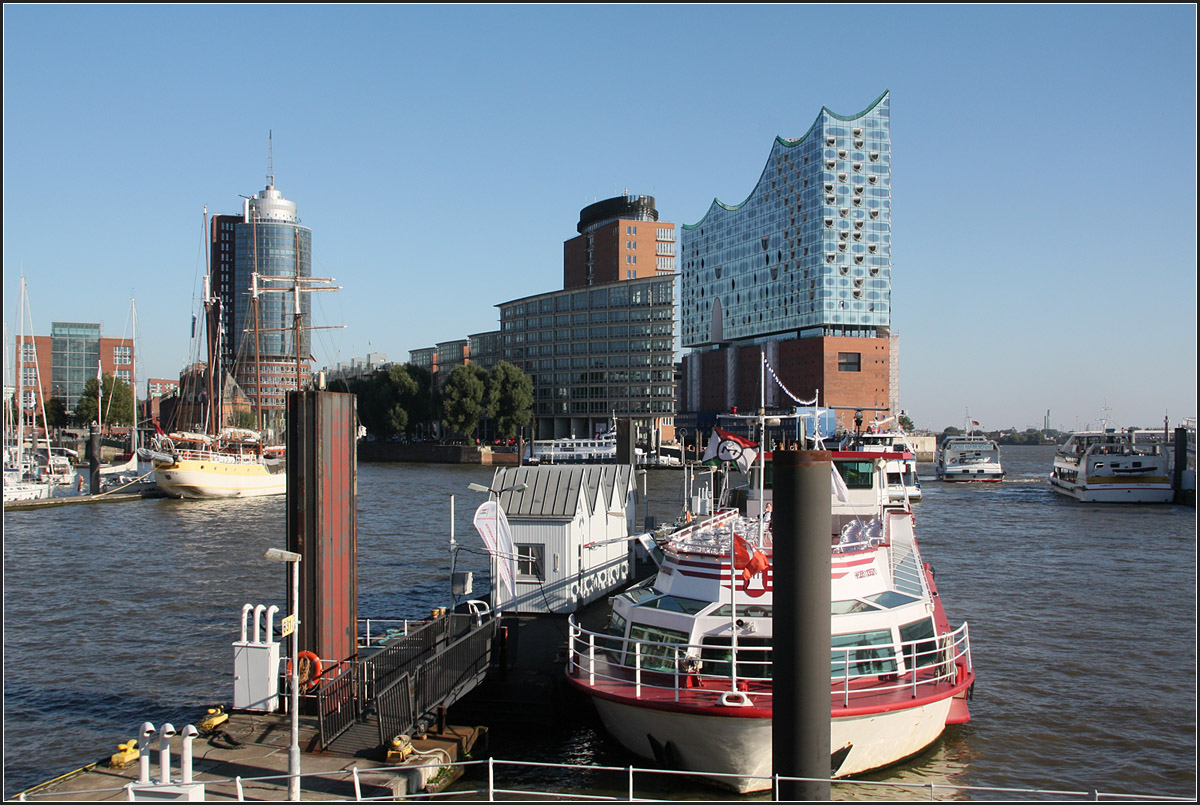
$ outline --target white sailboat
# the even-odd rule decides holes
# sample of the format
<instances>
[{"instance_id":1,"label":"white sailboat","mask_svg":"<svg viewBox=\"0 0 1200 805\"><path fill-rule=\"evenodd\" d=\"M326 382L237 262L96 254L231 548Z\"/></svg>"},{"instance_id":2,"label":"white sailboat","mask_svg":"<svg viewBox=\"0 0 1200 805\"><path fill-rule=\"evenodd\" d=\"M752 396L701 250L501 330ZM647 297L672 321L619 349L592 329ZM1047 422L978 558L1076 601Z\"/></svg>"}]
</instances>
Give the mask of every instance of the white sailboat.
<instances>
[{"instance_id":1,"label":"white sailboat","mask_svg":"<svg viewBox=\"0 0 1200 805\"><path fill-rule=\"evenodd\" d=\"M37 465L25 451L24 438L25 404L24 381L24 351L26 343L24 328L28 317L32 334L32 320L29 311L26 282L22 275L20 288L19 337L16 347L16 409L15 438L12 445L6 444L4 452L3 485L3 503L43 499L51 497L52 484L39 478ZM10 408L6 405L6 417Z\"/></svg>"},{"instance_id":2,"label":"white sailboat","mask_svg":"<svg viewBox=\"0 0 1200 805\"><path fill-rule=\"evenodd\" d=\"M151 459L140 451L138 424L138 408L136 396L136 368L137 352L136 343L137 325L135 300L131 297L131 324L132 334L131 341L134 345L132 352L130 376L130 387L133 406L129 457L125 462L100 468L101 482L103 491L116 491L128 493L152 491L156 486L154 475L155 468Z\"/></svg>"}]
</instances>

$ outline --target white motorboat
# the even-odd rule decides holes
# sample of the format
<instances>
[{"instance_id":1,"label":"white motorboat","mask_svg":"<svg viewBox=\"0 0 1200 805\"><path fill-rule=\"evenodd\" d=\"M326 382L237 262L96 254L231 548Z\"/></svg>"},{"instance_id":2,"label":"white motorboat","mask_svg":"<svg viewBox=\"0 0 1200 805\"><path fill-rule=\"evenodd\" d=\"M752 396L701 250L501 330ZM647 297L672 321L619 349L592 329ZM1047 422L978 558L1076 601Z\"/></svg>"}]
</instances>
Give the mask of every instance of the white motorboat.
<instances>
[{"instance_id":1,"label":"white motorboat","mask_svg":"<svg viewBox=\"0 0 1200 805\"><path fill-rule=\"evenodd\" d=\"M947 437L939 444L935 460L935 469L938 479L944 481L977 481L994 482L1003 481L1005 474L1000 459L998 443L981 434L967 434Z\"/></svg>"},{"instance_id":2,"label":"white motorboat","mask_svg":"<svg viewBox=\"0 0 1200 805\"><path fill-rule=\"evenodd\" d=\"M1169 470L1169 457L1159 442L1138 442L1137 431L1107 429L1096 431L1074 432L1056 453L1049 482L1054 491L1085 502L1155 503L1172 501L1174 496Z\"/></svg>"},{"instance_id":3,"label":"white motorboat","mask_svg":"<svg viewBox=\"0 0 1200 805\"><path fill-rule=\"evenodd\" d=\"M634 754L698 775L734 775L707 779L741 793L771 789L772 739L773 538L763 522L746 519L735 510L722 510L710 519L675 532L662 542L664 556L658 575L614 597L608 627L599 633L585 629L572 619L567 671L569 685L592 698L607 731ZM975 679L966 624L951 628L929 568L918 551L911 507L888 501L885 458L876 452L833 452L841 490L832 496L830 685L832 772L838 778L889 765L921 752L939 737L947 725L969 721L967 700Z\"/></svg>"}]
</instances>

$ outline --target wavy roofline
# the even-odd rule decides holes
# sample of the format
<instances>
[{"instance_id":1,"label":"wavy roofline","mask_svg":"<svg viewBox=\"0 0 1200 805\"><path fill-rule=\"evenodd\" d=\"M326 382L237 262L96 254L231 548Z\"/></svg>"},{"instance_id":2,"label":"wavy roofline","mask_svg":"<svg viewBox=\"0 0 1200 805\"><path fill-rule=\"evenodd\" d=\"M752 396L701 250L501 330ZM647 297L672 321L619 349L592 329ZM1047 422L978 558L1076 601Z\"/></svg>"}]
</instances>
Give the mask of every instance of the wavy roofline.
<instances>
[{"instance_id":1,"label":"wavy roofline","mask_svg":"<svg viewBox=\"0 0 1200 805\"><path fill-rule=\"evenodd\" d=\"M802 144L809 136L817 126L823 115L827 114L834 119L845 122L851 122L871 113L889 94L891 89L886 89L877 98L861 111L853 115L839 115L824 105L805 134L795 139L788 139L777 135L774 140L784 147L790 148ZM764 177L771 161L769 157L758 180L745 199L737 205L727 205L718 198L714 198L708 210L700 220L693 224L681 224L682 229L690 230L700 227L717 208L731 212L736 211L746 204L754 196Z\"/></svg>"}]
</instances>

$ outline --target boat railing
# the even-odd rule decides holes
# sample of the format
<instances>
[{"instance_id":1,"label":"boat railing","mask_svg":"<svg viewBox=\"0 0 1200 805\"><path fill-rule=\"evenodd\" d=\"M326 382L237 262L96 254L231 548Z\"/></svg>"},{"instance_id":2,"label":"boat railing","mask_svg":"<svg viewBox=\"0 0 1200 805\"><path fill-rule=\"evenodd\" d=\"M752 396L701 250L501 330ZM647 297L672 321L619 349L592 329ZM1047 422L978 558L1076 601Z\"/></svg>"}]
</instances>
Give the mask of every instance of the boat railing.
<instances>
[{"instance_id":1,"label":"boat railing","mask_svg":"<svg viewBox=\"0 0 1200 805\"><path fill-rule=\"evenodd\" d=\"M765 706L770 703L773 656L770 645L684 644L627 638L585 630L571 619L568 658L568 675L592 688L627 691L636 699L669 695L674 701L712 698L712 704ZM903 691L912 698L958 686L974 672L966 623L950 633L900 642L830 647L832 702L846 708L864 700Z\"/></svg>"},{"instance_id":2,"label":"boat railing","mask_svg":"<svg viewBox=\"0 0 1200 805\"><path fill-rule=\"evenodd\" d=\"M176 452L177 459L201 461L211 461L215 463L231 464L256 463L259 459L255 453L240 453L206 450L182 449Z\"/></svg>"}]
</instances>

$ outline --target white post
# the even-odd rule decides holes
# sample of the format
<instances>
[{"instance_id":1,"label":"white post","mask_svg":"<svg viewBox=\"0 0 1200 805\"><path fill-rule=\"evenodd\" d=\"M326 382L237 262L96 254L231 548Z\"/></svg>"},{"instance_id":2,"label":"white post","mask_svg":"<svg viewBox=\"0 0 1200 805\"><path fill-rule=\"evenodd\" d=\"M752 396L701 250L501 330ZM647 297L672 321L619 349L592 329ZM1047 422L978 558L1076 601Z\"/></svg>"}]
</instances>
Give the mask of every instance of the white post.
<instances>
[{"instance_id":1,"label":"white post","mask_svg":"<svg viewBox=\"0 0 1200 805\"><path fill-rule=\"evenodd\" d=\"M289 800L295 802L300 800L300 753L298 740L299 722L299 620L298 611L300 558L298 556L292 563L292 612L293 616L292 635L292 671L290 683L291 687L291 739L288 756L289 764Z\"/></svg>"},{"instance_id":2,"label":"white post","mask_svg":"<svg viewBox=\"0 0 1200 805\"><path fill-rule=\"evenodd\" d=\"M272 548L267 551L265 555L268 560L290 563L292 567L292 649L290 682L291 688L291 740L288 752L288 799L297 802L300 798L300 755L298 735L299 731L299 628L300 622L298 608L300 584L299 570L302 557L299 553Z\"/></svg>"}]
</instances>

